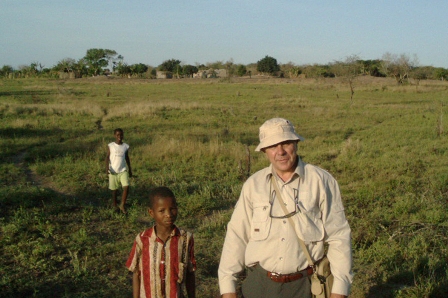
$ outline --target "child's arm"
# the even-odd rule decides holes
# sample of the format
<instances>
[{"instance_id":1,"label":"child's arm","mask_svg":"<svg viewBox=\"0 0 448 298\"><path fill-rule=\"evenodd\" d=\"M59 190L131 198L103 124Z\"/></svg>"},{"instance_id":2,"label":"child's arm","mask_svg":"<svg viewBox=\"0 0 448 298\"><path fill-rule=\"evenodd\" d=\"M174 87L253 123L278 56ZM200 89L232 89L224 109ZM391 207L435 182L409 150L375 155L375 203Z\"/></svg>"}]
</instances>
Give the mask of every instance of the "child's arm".
<instances>
[{"instance_id":1,"label":"child's arm","mask_svg":"<svg viewBox=\"0 0 448 298\"><path fill-rule=\"evenodd\" d=\"M127 150L125 154L125 158L128 168L129 177L132 177L132 172L130 159L128 153L129 150Z\"/></svg>"},{"instance_id":2,"label":"child's arm","mask_svg":"<svg viewBox=\"0 0 448 298\"><path fill-rule=\"evenodd\" d=\"M136 269L133 273L133 298L139 298L140 296L140 283L139 270Z\"/></svg>"},{"instance_id":3,"label":"child's arm","mask_svg":"<svg viewBox=\"0 0 448 298\"><path fill-rule=\"evenodd\" d=\"M195 273L194 271L192 272L187 272L186 277L186 287L188 298L194 298L196 297L195 286Z\"/></svg>"},{"instance_id":4,"label":"child's arm","mask_svg":"<svg viewBox=\"0 0 448 298\"><path fill-rule=\"evenodd\" d=\"M106 169L106 174L109 174L109 170L110 158L110 149L108 146L108 149L105 161Z\"/></svg>"}]
</instances>

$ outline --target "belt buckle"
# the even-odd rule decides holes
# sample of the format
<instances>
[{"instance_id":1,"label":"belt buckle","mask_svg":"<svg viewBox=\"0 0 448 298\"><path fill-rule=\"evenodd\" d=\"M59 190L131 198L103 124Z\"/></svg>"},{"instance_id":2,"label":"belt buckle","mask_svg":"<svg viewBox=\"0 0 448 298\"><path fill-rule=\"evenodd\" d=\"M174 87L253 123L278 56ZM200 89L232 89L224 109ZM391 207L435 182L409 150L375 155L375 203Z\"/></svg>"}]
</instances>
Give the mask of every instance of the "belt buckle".
<instances>
[{"instance_id":1,"label":"belt buckle","mask_svg":"<svg viewBox=\"0 0 448 298\"><path fill-rule=\"evenodd\" d=\"M274 272L270 272L270 276L269 276L271 280L278 281L278 279L282 277L282 274Z\"/></svg>"}]
</instances>

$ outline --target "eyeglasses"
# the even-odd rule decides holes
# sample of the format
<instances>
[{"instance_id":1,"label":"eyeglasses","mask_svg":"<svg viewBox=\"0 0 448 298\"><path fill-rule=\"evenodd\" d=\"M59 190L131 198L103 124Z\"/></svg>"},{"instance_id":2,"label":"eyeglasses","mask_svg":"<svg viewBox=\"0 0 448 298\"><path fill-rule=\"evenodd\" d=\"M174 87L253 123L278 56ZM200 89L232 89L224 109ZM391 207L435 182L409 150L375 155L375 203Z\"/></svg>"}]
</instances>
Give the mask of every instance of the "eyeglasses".
<instances>
[{"instance_id":1,"label":"eyeglasses","mask_svg":"<svg viewBox=\"0 0 448 298\"><path fill-rule=\"evenodd\" d=\"M298 206L298 189L293 188L294 192L294 204L295 210L287 214L284 214L280 216L273 215L272 213L274 202L274 201L276 198L276 194L275 190L272 190L271 193L271 197L269 201L270 205L270 214L269 214L271 218L276 218L281 219L288 218L300 212L300 210Z\"/></svg>"}]
</instances>

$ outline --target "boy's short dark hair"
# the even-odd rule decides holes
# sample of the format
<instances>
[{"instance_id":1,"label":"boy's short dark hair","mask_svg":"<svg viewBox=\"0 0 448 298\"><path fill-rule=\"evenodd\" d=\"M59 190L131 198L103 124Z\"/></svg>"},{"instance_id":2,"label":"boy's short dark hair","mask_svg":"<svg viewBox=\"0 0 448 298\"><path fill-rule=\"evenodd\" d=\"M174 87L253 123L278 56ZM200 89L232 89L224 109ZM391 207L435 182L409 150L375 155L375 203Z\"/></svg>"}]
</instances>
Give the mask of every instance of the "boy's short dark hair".
<instances>
[{"instance_id":1,"label":"boy's short dark hair","mask_svg":"<svg viewBox=\"0 0 448 298\"><path fill-rule=\"evenodd\" d=\"M124 130L120 128L116 128L114 131L114 135L118 132L125 133L122 131Z\"/></svg>"},{"instance_id":2,"label":"boy's short dark hair","mask_svg":"<svg viewBox=\"0 0 448 298\"><path fill-rule=\"evenodd\" d=\"M168 187L160 186L162 187L157 187L151 190L149 196L149 208L151 208L152 209L156 200L156 198L172 198L174 203L176 203L177 204L175 195L174 194Z\"/></svg>"}]
</instances>

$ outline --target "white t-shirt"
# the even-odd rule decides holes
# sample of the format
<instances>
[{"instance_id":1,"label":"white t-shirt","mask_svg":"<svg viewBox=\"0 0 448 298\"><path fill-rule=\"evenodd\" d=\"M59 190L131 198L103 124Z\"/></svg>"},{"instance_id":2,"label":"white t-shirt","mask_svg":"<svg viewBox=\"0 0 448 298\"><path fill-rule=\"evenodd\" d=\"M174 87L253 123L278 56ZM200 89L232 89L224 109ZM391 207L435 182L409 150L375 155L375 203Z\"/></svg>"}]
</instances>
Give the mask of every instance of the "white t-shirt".
<instances>
[{"instance_id":1,"label":"white t-shirt","mask_svg":"<svg viewBox=\"0 0 448 298\"><path fill-rule=\"evenodd\" d=\"M127 170L125 156L126 158L126 153L129 149L129 145L125 143L120 144L114 143L116 142L112 142L108 144L108 146L110 151L110 155L109 170L111 174L117 174L123 172Z\"/></svg>"}]
</instances>

